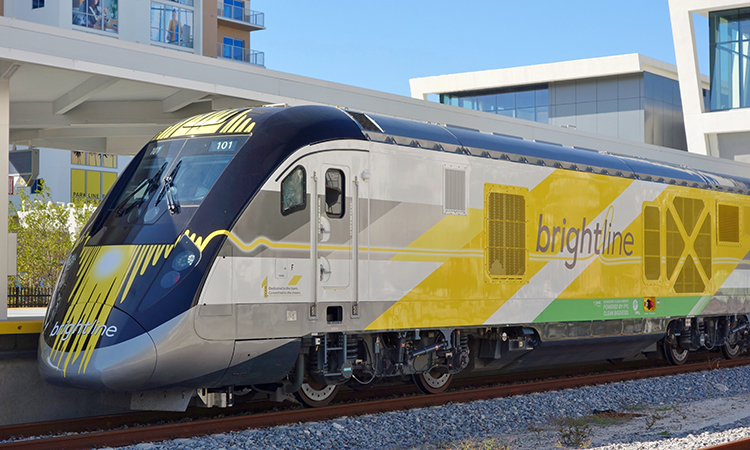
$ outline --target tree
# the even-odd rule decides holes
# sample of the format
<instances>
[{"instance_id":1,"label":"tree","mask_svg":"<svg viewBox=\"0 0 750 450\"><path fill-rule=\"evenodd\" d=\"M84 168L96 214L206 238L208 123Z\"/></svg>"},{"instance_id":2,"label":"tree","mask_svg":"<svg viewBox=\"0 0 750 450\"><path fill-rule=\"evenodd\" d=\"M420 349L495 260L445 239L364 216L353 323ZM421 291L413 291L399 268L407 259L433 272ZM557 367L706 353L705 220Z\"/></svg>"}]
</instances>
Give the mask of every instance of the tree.
<instances>
[{"instance_id":1,"label":"tree","mask_svg":"<svg viewBox=\"0 0 750 450\"><path fill-rule=\"evenodd\" d=\"M94 206L90 202L82 201L66 204L52 202L49 189L43 186L39 193L29 195L24 189L19 189L20 206L16 206L13 202L9 202L9 232L17 234L17 276L9 278L9 284L24 287L52 287L56 281L63 264L69 253L81 228L94 210Z\"/></svg>"}]
</instances>

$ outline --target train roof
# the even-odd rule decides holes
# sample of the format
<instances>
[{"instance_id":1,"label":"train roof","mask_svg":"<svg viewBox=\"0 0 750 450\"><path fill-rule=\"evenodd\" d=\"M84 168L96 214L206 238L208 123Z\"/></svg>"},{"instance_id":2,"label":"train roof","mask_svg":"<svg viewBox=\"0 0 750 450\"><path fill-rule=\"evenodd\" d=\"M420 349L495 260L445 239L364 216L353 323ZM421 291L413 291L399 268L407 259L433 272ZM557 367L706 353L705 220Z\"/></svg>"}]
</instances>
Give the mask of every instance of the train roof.
<instances>
[{"instance_id":1,"label":"train roof","mask_svg":"<svg viewBox=\"0 0 750 450\"><path fill-rule=\"evenodd\" d=\"M246 108L217 111L188 118L162 131L153 140L189 136L216 134L253 134L265 140L279 138L268 134L274 131L285 136L293 145L285 145L286 151L291 152L303 146L336 139L365 139L404 146L429 149L435 151L460 153L484 158L497 159L526 164L538 165L656 182L732 192L750 195L750 178L719 174L667 163L588 149L570 148L552 144L461 128L382 116L324 106L309 105L284 108Z\"/></svg>"}]
</instances>

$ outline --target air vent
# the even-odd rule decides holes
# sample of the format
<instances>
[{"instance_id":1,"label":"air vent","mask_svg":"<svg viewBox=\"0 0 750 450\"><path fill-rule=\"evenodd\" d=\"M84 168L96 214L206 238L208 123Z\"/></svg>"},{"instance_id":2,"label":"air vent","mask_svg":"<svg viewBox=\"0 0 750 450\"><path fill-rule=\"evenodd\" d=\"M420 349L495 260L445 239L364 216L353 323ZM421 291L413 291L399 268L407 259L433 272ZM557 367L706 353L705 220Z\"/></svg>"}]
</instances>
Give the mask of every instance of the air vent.
<instances>
[{"instance_id":1,"label":"air vent","mask_svg":"<svg viewBox=\"0 0 750 450\"><path fill-rule=\"evenodd\" d=\"M360 112L346 111L354 120L358 122L363 129L369 131L373 131L382 133L383 131L380 127L365 114Z\"/></svg>"},{"instance_id":2,"label":"air vent","mask_svg":"<svg viewBox=\"0 0 750 450\"><path fill-rule=\"evenodd\" d=\"M444 167L444 214L459 215L467 215L466 198L466 172L464 168L452 168Z\"/></svg>"}]
</instances>

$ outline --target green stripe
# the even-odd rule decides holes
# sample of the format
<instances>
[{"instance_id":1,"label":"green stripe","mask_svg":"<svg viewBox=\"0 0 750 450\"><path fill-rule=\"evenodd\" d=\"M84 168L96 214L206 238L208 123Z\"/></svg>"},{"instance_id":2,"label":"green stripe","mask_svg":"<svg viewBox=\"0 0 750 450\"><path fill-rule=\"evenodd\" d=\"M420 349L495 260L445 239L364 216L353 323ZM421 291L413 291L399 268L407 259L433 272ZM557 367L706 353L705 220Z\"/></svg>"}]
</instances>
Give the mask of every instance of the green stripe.
<instances>
[{"instance_id":1,"label":"green stripe","mask_svg":"<svg viewBox=\"0 0 750 450\"><path fill-rule=\"evenodd\" d=\"M700 300L702 296L684 296L682 297L657 297L657 308L653 311L644 311L644 297L611 298L605 299L556 299L532 322L537 323L620 319L652 317L671 317L688 315Z\"/></svg>"}]
</instances>

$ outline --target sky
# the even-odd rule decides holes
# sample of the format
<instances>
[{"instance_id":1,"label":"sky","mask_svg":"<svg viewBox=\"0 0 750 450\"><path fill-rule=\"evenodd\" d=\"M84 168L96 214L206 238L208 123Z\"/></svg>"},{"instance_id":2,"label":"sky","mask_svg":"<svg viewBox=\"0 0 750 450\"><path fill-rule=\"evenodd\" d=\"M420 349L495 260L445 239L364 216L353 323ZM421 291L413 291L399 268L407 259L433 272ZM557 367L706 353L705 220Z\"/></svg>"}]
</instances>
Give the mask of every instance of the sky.
<instances>
[{"instance_id":1,"label":"sky","mask_svg":"<svg viewBox=\"0 0 750 450\"><path fill-rule=\"evenodd\" d=\"M674 48L667 0L568 0L466 0L461 2L442 0L387 0L365 2L353 0L310 1L306 0L253 0L252 9L265 13L265 30L251 33L251 49L265 52L265 64L268 69L410 97L409 78L522 66L633 53L638 53L675 65ZM695 25L699 47L701 72L708 73L708 19L696 17Z\"/></svg>"}]
</instances>

